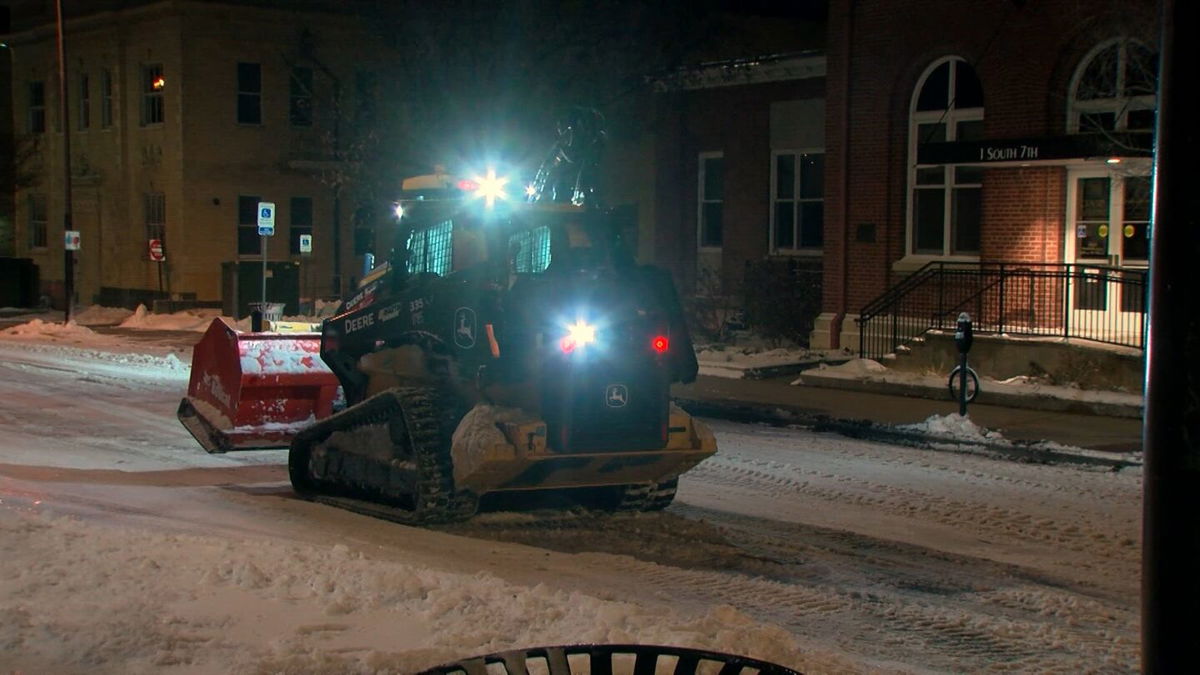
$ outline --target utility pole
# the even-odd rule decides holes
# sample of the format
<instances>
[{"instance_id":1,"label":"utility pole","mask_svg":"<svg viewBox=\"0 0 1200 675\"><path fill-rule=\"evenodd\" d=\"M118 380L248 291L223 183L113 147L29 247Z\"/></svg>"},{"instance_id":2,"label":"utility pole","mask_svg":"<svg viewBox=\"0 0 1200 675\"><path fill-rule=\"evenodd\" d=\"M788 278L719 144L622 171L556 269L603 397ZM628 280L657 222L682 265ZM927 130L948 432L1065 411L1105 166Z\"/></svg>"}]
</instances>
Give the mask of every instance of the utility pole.
<instances>
[{"instance_id":1,"label":"utility pole","mask_svg":"<svg viewBox=\"0 0 1200 675\"><path fill-rule=\"evenodd\" d=\"M65 296L64 325L71 320L74 291L74 252L65 245L65 233L72 230L72 201L70 135L70 123L64 42L62 0L56 0L56 27L60 114L62 129L64 172L64 262Z\"/></svg>"},{"instance_id":2,"label":"utility pole","mask_svg":"<svg viewBox=\"0 0 1200 675\"><path fill-rule=\"evenodd\" d=\"M1142 593L1142 671L1148 674L1182 672L1196 662L1194 619L1200 600L1200 409L1200 317L1195 303L1200 294L1200 278L1193 257L1200 248L1200 193L1194 188L1194 164L1200 145L1193 121L1191 65L1200 54L1200 44L1191 34L1191 28L1200 24L1200 4L1190 0L1160 0L1160 52L1151 247L1145 414L1143 420L1144 488Z\"/></svg>"}]
</instances>

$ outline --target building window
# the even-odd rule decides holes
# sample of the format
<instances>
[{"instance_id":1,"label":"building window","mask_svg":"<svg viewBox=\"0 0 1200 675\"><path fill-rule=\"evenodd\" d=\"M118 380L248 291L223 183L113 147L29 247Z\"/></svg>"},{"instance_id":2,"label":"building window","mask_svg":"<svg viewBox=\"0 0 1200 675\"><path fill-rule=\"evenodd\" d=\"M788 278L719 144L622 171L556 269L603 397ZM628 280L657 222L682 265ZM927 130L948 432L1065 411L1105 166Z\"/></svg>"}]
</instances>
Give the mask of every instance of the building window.
<instances>
[{"instance_id":1,"label":"building window","mask_svg":"<svg viewBox=\"0 0 1200 675\"><path fill-rule=\"evenodd\" d=\"M796 152L792 151L779 151L774 154L772 190L772 220L771 243L772 250L778 252L821 249L823 242L824 212L823 186L824 166L824 153L817 151Z\"/></svg>"},{"instance_id":2,"label":"building window","mask_svg":"<svg viewBox=\"0 0 1200 675\"><path fill-rule=\"evenodd\" d=\"M407 245L408 257L407 265L409 273L430 273L442 276L449 274L452 256L452 221L447 220L432 227L412 232Z\"/></svg>"},{"instance_id":3,"label":"building window","mask_svg":"<svg viewBox=\"0 0 1200 675\"><path fill-rule=\"evenodd\" d=\"M917 164L918 149L926 143L978 140L982 136L984 113L983 90L973 68L960 58L950 57L933 64L920 80L913 97L909 133L910 170L909 175L908 245L910 254L946 256L977 256L979 252L981 218L982 170L977 168Z\"/></svg>"},{"instance_id":4,"label":"building window","mask_svg":"<svg viewBox=\"0 0 1200 675\"><path fill-rule=\"evenodd\" d=\"M360 124L369 126L375 121L375 110L378 85L377 78L372 71L358 70L355 74L356 121Z\"/></svg>"},{"instance_id":5,"label":"building window","mask_svg":"<svg viewBox=\"0 0 1200 675\"><path fill-rule=\"evenodd\" d=\"M47 248L48 225L47 195L43 193L33 193L28 196L29 218L29 248Z\"/></svg>"},{"instance_id":6,"label":"building window","mask_svg":"<svg viewBox=\"0 0 1200 675\"><path fill-rule=\"evenodd\" d=\"M90 88L89 75L80 73L78 83L79 83L78 102L78 126L79 130L87 130L90 126L90 109L91 105L90 96Z\"/></svg>"},{"instance_id":7,"label":"building window","mask_svg":"<svg viewBox=\"0 0 1200 675\"><path fill-rule=\"evenodd\" d=\"M723 202L723 186L724 182L723 153L717 152L708 152L699 154L699 177L698 236L699 246L703 248L722 246Z\"/></svg>"},{"instance_id":8,"label":"building window","mask_svg":"<svg viewBox=\"0 0 1200 675\"><path fill-rule=\"evenodd\" d=\"M28 85L28 133L39 134L46 132L46 113L45 86L43 81L30 81Z\"/></svg>"},{"instance_id":9,"label":"building window","mask_svg":"<svg viewBox=\"0 0 1200 675\"><path fill-rule=\"evenodd\" d=\"M262 123L261 102L262 87L261 82L261 65L257 63L250 63L238 62L237 67L237 123L242 124L258 125Z\"/></svg>"},{"instance_id":10,"label":"building window","mask_svg":"<svg viewBox=\"0 0 1200 675\"><path fill-rule=\"evenodd\" d=\"M373 226L373 215L370 209L366 207L359 207L354 214L354 255L363 255L373 252L375 232Z\"/></svg>"},{"instance_id":11,"label":"building window","mask_svg":"<svg viewBox=\"0 0 1200 675\"><path fill-rule=\"evenodd\" d=\"M261 239L258 233L257 225L259 196L250 196L240 195L238 199L238 255L261 255Z\"/></svg>"},{"instance_id":12,"label":"building window","mask_svg":"<svg viewBox=\"0 0 1200 675\"><path fill-rule=\"evenodd\" d=\"M145 193L144 198L144 216L146 240L158 240L165 244L165 195L161 193Z\"/></svg>"},{"instance_id":13,"label":"building window","mask_svg":"<svg viewBox=\"0 0 1200 675\"><path fill-rule=\"evenodd\" d=\"M289 118L291 125L307 127L312 125L313 117L312 113L313 89L313 72L311 68L303 67L295 67L291 70L289 96Z\"/></svg>"},{"instance_id":14,"label":"building window","mask_svg":"<svg viewBox=\"0 0 1200 675\"><path fill-rule=\"evenodd\" d=\"M163 94L165 87L164 71L162 64L150 64L142 67L142 94L141 121L142 125L155 125L164 123L164 103Z\"/></svg>"},{"instance_id":15,"label":"building window","mask_svg":"<svg viewBox=\"0 0 1200 675\"><path fill-rule=\"evenodd\" d=\"M290 224L289 231L290 253L294 255L300 254L300 235L312 235L313 230L313 203L311 197L293 197L290 201Z\"/></svg>"},{"instance_id":16,"label":"building window","mask_svg":"<svg viewBox=\"0 0 1200 675\"><path fill-rule=\"evenodd\" d=\"M113 120L113 92L111 71L106 69L101 72L100 91L101 101L100 120L101 128L111 128Z\"/></svg>"},{"instance_id":17,"label":"building window","mask_svg":"<svg viewBox=\"0 0 1200 675\"><path fill-rule=\"evenodd\" d=\"M1131 39L1119 38L1101 44L1092 50L1083 60L1072 78L1068 114L1068 131L1072 133L1100 133L1116 131L1153 131L1155 124L1155 106L1158 56L1150 48Z\"/></svg>"}]
</instances>

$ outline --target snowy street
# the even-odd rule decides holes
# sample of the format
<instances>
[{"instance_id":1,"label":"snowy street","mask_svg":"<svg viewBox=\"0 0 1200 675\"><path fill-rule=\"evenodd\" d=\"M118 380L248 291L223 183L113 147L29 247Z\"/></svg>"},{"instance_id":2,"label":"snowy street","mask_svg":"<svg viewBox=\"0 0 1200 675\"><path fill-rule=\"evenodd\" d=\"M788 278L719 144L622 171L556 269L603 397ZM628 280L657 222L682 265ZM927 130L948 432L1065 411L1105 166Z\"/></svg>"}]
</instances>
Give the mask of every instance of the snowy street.
<instances>
[{"instance_id":1,"label":"snowy street","mask_svg":"<svg viewBox=\"0 0 1200 675\"><path fill-rule=\"evenodd\" d=\"M1025 464L957 451L931 451L859 441L828 434L710 421L720 452L681 478L677 501L663 513L620 515L557 511L483 513L470 521L428 529L407 527L296 499L286 479L286 450L207 455L174 417L186 387L191 353L166 343L137 343L88 331L77 340L0 339L0 671L102 673L408 673L475 654L538 645L590 642L667 644L743 654L809 672L1133 672L1137 671L1142 470Z\"/></svg>"}]
</instances>

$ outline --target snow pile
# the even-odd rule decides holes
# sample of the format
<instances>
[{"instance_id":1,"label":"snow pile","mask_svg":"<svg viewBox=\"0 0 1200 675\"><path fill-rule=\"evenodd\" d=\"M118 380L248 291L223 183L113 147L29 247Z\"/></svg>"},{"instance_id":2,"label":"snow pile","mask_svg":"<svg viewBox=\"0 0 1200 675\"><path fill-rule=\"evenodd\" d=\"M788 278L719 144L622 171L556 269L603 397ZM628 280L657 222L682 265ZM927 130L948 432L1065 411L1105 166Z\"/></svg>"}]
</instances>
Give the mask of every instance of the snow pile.
<instances>
[{"instance_id":1,"label":"snow pile","mask_svg":"<svg viewBox=\"0 0 1200 675\"><path fill-rule=\"evenodd\" d=\"M767 348L756 345L740 346L711 345L697 347L696 357L699 363L699 373L703 375L732 378L743 378L750 370L786 366L790 366L822 360L829 357L830 353L816 351L800 348Z\"/></svg>"},{"instance_id":2,"label":"snow pile","mask_svg":"<svg viewBox=\"0 0 1200 675\"><path fill-rule=\"evenodd\" d=\"M509 649L564 643L625 643L666 644L736 653L793 666L808 660L791 634L776 626L759 623L726 604L687 614L668 607L600 599L582 592L514 584L487 572L464 574L369 557L342 544L330 547L264 540L242 540L117 528L5 509L0 510L0 532L7 552L0 560L0 662L6 670L37 672L145 672L176 668L190 673L269 672L408 673L474 655Z\"/></svg>"},{"instance_id":3,"label":"snow pile","mask_svg":"<svg viewBox=\"0 0 1200 675\"><path fill-rule=\"evenodd\" d=\"M87 326L104 326L119 325L134 313L126 308L116 308L92 305L74 314L73 318L76 323Z\"/></svg>"},{"instance_id":4,"label":"snow pile","mask_svg":"<svg viewBox=\"0 0 1200 675\"><path fill-rule=\"evenodd\" d=\"M897 426L901 430L918 432L948 440L955 440L976 443L993 443L1011 445L999 432L981 427L972 422L969 416L961 416L956 413L945 415L937 415L931 416L921 423Z\"/></svg>"},{"instance_id":5,"label":"snow pile","mask_svg":"<svg viewBox=\"0 0 1200 675\"><path fill-rule=\"evenodd\" d=\"M40 319L34 319L26 323L17 325L0 331L0 335L25 338L44 338L52 341L71 340L80 341L92 338L96 336L94 331L73 321L64 324L47 321Z\"/></svg>"},{"instance_id":6,"label":"snow pile","mask_svg":"<svg viewBox=\"0 0 1200 675\"><path fill-rule=\"evenodd\" d=\"M170 330L202 332L206 330L214 317L220 313L215 310L186 310L170 314L156 314L148 311L144 305L138 305L137 309L127 318L119 324L121 328L134 328L154 330Z\"/></svg>"}]
</instances>

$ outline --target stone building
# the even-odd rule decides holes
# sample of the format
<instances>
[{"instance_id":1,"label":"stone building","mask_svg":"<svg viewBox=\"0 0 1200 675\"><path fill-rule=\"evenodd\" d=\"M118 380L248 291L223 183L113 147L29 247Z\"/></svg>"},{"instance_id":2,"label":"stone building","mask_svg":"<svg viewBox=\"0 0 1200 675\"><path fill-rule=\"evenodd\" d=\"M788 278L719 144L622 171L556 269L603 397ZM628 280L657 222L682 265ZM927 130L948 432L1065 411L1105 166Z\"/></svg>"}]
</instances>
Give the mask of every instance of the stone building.
<instances>
[{"instance_id":1,"label":"stone building","mask_svg":"<svg viewBox=\"0 0 1200 675\"><path fill-rule=\"evenodd\" d=\"M376 112L382 50L369 27L341 2L218 2L198 0L65 2L66 118L61 120L54 3L12 3L12 28L3 38L11 59L12 114L16 140L37 149L27 167L34 180L15 191L15 255L36 261L43 290L61 308L64 291L64 134L69 134L72 228L82 235L75 271L76 302L122 305L162 298L213 303L247 298L247 285L258 291L264 253L257 229L257 202L276 204L275 236L267 238L269 301L339 296L358 273L372 234L350 175L355 137ZM300 253L301 234L312 236L312 255ZM164 260L156 262L150 241L160 241Z\"/></svg>"}]
</instances>

